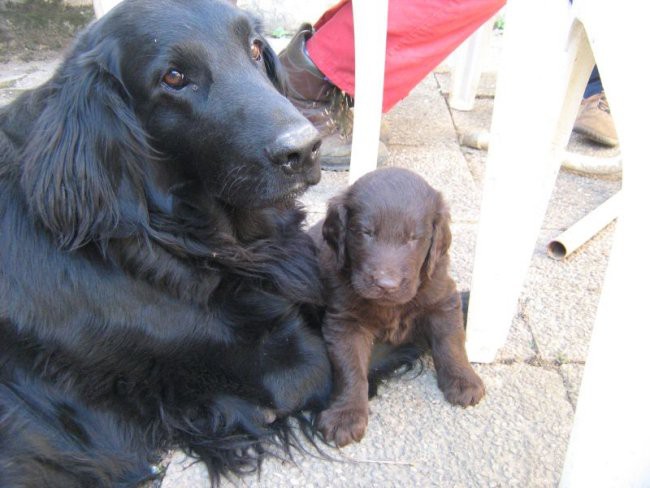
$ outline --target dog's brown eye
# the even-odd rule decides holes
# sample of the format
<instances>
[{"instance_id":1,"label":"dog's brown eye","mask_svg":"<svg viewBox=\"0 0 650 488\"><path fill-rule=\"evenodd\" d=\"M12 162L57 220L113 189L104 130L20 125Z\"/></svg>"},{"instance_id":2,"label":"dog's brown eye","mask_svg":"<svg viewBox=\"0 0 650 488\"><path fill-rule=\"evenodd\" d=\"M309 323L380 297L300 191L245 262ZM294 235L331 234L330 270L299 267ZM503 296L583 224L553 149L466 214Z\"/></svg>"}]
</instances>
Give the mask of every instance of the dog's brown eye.
<instances>
[{"instance_id":1,"label":"dog's brown eye","mask_svg":"<svg viewBox=\"0 0 650 488\"><path fill-rule=\"evenodd\" d=\"M183 87L188 84L185 75L178 70L172 69L167 72L163 77L163 82L170 87L178 89Z\"/></svg>"},{"instance_id":2,"label":"dog's brown eye","mask_svg":"<svg viewBox=\"0 0 650 488\"><path fill-rule=\"evenodd\" d=\"M256 40L254 41L253 41L250 47L250 53L252 58L256 61L260 61L262 58L262 45L261 41L257 40Z\"/></svg>"}]
</instances>

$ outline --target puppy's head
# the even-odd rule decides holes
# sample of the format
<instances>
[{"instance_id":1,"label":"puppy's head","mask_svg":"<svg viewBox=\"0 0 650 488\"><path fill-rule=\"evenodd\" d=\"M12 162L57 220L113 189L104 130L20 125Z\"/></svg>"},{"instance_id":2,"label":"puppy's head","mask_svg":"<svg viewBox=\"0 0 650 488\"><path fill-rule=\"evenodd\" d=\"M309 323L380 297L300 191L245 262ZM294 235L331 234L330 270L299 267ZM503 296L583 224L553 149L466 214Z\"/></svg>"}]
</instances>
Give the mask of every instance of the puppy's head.
<instances>
[{"instance_id":1,"label":"puppy's head","mask_svg":"<svg viewBox=\"0 0 650 488\"><path fill-rule=\"evenodd\" d=\"M423 280L431 278L441 257L446 256L451 240L449 225L449 213L441 195L427 184L421 177L407 170L396 168L388 168L375 171L361 178L344 193L331 201L323 227L323 237L335 254L339 272L347 275L355 292L363 298L373 300L382 305L403 304L414 298Z\"/></svg>"}]
</instances>

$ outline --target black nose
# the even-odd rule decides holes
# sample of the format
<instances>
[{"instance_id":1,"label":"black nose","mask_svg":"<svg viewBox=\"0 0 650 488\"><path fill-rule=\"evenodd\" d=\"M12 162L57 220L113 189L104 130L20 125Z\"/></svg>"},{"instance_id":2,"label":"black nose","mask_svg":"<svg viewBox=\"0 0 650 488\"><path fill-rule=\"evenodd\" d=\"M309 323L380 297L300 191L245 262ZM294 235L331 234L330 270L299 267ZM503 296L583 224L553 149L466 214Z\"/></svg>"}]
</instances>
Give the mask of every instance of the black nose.
<instances>
[{"instance_id":1,"label":"black nose","mask_svg":"<svg viewBox=\"0 0 650 488\"><path fill-rule=\"evenodd\" d=\"M288 174L307 172L318 165L321 141L317 130L310 124L307 123L297 128L292 129L280 135L267 149L267 153L272 163L279 166Z\"/></svg>"}]
</instances>

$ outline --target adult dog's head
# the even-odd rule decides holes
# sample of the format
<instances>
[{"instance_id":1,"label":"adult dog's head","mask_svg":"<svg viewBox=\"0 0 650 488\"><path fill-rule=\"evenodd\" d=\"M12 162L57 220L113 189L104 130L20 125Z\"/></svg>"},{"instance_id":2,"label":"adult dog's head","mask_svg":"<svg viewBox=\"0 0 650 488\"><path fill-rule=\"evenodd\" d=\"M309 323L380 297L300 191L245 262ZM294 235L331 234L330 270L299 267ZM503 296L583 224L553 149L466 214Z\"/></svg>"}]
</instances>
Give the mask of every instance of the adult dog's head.
<instances>
[{"instance_id":1,"label":"adult dog's head","mask_svg":"<svg viewBox=\"0 0 650 488\"><path fill-rule=\"evenodd\" d=\"M324 239L334 252L339 272L347 275L354 292L381 305L403 304L413 299L423 281L432 277L442 257L446 256L451 240L449 225L449 213L441 195L417 174L401 168L385 168L365 175L352 185L346 192L330 201L326 218L322 230Z\"/></svg>"},{"instance_id":2,"label":"adult dog's head","mask_svg":"<svg viewBox=\"0 0 650 488\"><path fill-rule=\"evenodd\" d=\"M22 184L32 209L65 248L75 248L91 240L109 236L128 220L137 226L149 218L154 205L163 215L173 207L171 195L179 186L188 183L206 199L237 208L259 208L290 200L320 179L318 157L320 142L317 131L280 93L282 81L277 58L260 33L258 22L228 3L215 0L126 0L93 25L81 36L54 77L44 88L32 107L41 113L23 114L24 120L15 122L16 132L28 133L23 149Z\"/></svg>"}]
</instances>

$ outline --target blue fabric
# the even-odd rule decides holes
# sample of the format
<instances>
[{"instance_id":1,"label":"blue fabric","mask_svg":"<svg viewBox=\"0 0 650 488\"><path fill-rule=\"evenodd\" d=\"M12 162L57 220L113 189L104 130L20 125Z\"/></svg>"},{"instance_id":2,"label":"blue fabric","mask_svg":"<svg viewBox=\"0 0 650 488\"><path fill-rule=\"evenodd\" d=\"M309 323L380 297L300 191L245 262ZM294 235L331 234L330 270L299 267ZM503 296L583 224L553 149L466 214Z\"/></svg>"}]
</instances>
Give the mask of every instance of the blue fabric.
<instances>
[{"instance_id":1,"label":"blue fabric","mask_svg":"<svg viewBox=\"0 0 650 488\"><path fill-rule=\"evenodd\" d=\"M584 93L583 98L585 99L595 94L603 92L603 87L600 78L597 66L595 66L590 76L590 78Z\"/></svg>"}]
</instances>

